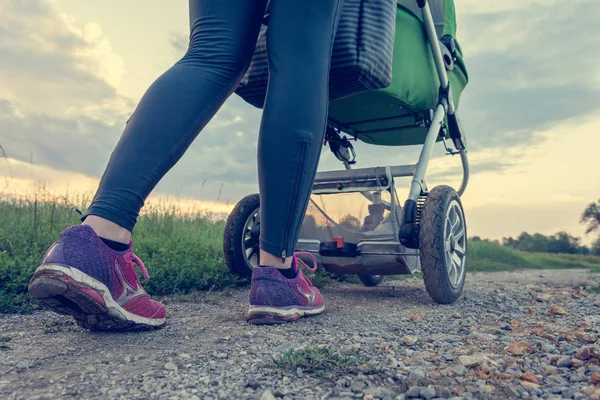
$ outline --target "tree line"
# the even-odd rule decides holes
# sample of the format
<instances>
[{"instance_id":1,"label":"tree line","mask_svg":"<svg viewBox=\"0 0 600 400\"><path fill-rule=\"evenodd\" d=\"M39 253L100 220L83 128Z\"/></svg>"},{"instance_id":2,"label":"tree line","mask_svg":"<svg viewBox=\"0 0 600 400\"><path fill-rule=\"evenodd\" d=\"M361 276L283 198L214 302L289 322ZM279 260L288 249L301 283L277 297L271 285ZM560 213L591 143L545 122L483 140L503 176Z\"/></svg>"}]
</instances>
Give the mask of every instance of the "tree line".
<instances>
[{"instance_id":1,"label":"tree line","mask_svg":"<svg viewBox=\"0 0 600 400\"><path fill-rule=\"evenodd\" d=\"M508 247L527 252L541 252L552 253L575 254L585 254L600 255L600 235L589 247L581 244L581 239L563 231L550 236L547 236L539 233L531 234L524 232L515 238L511 237L506 237L499 241L493 241ZM599 201L589 204L581 215L580 223L586 225L586 234L600 234L600 199ZM490 241L476 236L470 239L474 241Z\"/></svg>"}]
</instances>

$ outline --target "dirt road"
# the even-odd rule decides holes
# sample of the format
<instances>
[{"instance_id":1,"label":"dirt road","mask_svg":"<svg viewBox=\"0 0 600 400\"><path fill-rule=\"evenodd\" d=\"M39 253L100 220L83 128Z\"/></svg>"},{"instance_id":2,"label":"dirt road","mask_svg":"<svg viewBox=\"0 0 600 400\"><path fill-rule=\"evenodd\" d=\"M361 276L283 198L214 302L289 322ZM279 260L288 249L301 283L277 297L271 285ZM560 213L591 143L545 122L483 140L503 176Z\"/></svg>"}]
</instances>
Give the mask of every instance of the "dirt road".
<instances>
[{"instance_id":1,"label":"dirt road","mask_svg":"<svg viewBox=\"0 0 600 400\"><path fill-rule=\"evenodd\" d=\"M244 318L247 305L247 290L166 299L169 315L168 326L160 331L128 334L99 334L80 330L69 319L45 312L24 316L0 316L0 398L25 399L89 398L94 399L301 399L346 398L374 399L435 398L598 398L600 379L600 358L596 357L600 325L600 296L580 288L596 286L596 278L582 270L469 274L464 297L452 306L438 306L430 300L420 280L392 281L375 288L344 284L324 288L327 311L321 316L282 326L259 327L247 325ZM325 351L330 351L335 362L313 372L308 359ZM284 357L288 349L301 349L296 357Z\"/></svg>"}]
</instances>

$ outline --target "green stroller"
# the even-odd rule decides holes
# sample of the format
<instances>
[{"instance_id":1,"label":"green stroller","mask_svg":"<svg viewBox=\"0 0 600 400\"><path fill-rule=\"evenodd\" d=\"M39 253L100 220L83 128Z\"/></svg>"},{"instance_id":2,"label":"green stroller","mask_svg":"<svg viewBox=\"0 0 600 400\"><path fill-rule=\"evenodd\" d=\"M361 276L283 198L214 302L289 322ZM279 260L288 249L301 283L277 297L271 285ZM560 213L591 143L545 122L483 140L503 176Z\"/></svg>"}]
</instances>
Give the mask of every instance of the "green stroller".
<instances>
[{"instance_id":1,"label":"green stroller","mask_svg":"<svg viewBox=\"0 0 600 400\"><path fill-rule=\"evenodd\" d=\"M308 209L295 250L312 253L326 271L336 274L355 274L367 286L376 286L385 275L400 275L421 272L428 292L437 303L450 304L460 297L464 286L467 262L467 233L465 216L460 197L466 189L469 173L465 136L456 113L460 96L468 80L461 49L456 39L456 20L453 0L401 0L397 2L392 82L384 89L363 92L331 102L325 142L344 166L343 170L319 172L316 177ZM241 200L235 207L228 218L224 235L224 253L227 266L236 275L248 277L259 263L260 207L258 194L252 194ZM352 169L356 157L352 141L382 146L423 145L417 164ZM425 182L425 176L434 146L438 141L444 144L447 153L460 156L463 170L462 184L457 191L448 186L438 186L429 190ZM395 178L412 177L407 199L402 206L396 192ZM341 215L352 209L359 214ZM322 200L338 196L346 200ZM357 196L364 202L360 206Z\"/></svg>"}]
</instances>

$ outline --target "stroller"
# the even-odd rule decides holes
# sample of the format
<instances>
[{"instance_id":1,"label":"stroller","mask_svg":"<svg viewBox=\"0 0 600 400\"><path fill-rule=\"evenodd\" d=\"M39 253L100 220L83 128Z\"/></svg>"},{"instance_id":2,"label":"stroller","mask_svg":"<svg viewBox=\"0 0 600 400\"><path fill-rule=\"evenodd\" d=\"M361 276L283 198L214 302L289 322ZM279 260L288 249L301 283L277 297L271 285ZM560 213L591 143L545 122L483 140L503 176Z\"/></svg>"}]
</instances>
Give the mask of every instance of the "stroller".
<instances>
[{"instance_id":1,"label":"stroller","mask_svg":"<svg viewBox=\"0 0 600 400\"><path fill-rule=\"evenodd\" d=\"M469 174L465 135L456 114L459 98L468 81L468 77L460 47L455 39L456 23L453 0L399 0L397 4L392 83L384 89L368 91L331 101L325 142L339 161L344 165L344 169L317 173L296 250L311 253L325 271L336 274L356 274L367 287L380 284L384 275L400 275L421 272L428 292L436 302L446 304L455 302L461 295L466 277L467 237L465 216L460 198L467 186ZM224 252L226 264L232 273L247 278L259 263L260 207L258 194L252 194L241 200L229 215L224 235ZM352 169L356 156L351 141L383 146L423 145L417 164ZM425 181L425 173L436 142L442 142L448 154L460 155L464 177L458 192L448 186L438 186L428 190ZM396 192L395 178L412 177L408 198L402 207ZM342 215L349 210L355 214Z\"/></svg>"}]
</instances>

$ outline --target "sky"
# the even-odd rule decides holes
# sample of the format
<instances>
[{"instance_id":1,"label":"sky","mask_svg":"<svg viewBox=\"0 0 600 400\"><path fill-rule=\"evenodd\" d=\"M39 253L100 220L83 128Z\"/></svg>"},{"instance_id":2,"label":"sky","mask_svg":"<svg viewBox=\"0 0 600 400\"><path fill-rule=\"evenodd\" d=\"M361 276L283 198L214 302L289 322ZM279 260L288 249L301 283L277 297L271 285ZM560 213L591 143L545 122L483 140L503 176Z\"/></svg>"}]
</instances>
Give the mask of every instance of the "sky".
<instances>
[{"instance_id":1,"label":"sky","mask_svg":"<svg viewBox=\"0 0 600 400\"><path fill-rule=\"evenodd\" d=\"M470 234L496 239L526 231L550 234L565 230L590 242L578 220L586 205L600 198L600 134L600 30L595 27L600 19L600 2L596 0L456 0L459 39L471 80L462 96L459 113L468 135L472 174L468 190L463 197ZM189 34L187 0L141 0L0 0L0 147L0 193L20 194L33 192L42 185L49 191L92 194L126 121L148 86L184 54ZM153 198L167 198L213 210L226 211L246 194L257 192L256 149L260 112L234 95L200 135L180 162L156 188ZM416 163L419 147L378 147L357 143L358 167ZM444 156L440 145L428 171L428 187L445 184L460 186L460 163L457 157ZM333 170L341 166L327 150L323 153L319 170ZM401 198L406 194L407 181L399 181Z\"/></svg>"}]
</instances>

